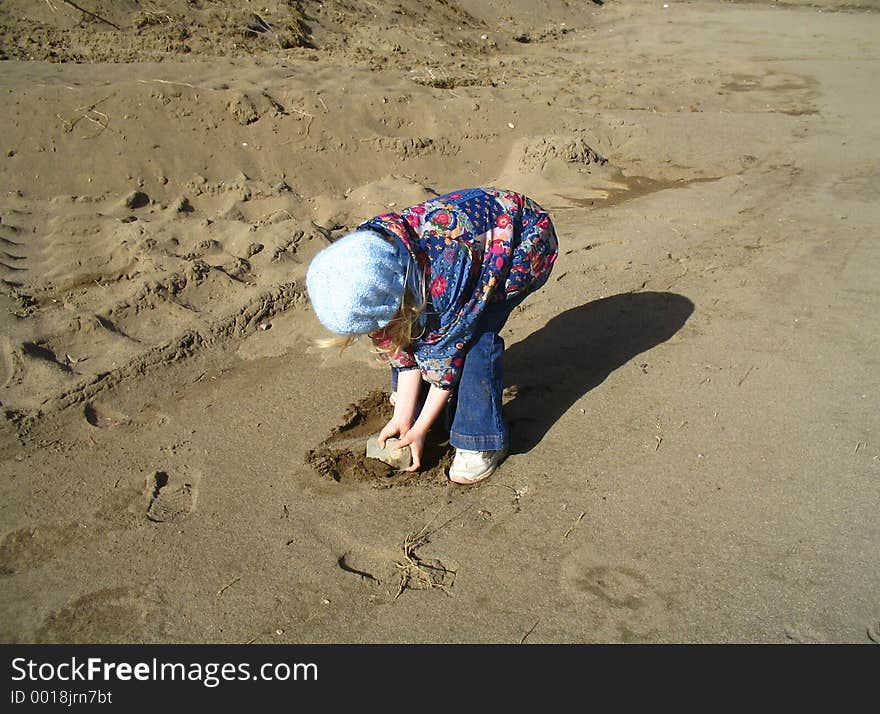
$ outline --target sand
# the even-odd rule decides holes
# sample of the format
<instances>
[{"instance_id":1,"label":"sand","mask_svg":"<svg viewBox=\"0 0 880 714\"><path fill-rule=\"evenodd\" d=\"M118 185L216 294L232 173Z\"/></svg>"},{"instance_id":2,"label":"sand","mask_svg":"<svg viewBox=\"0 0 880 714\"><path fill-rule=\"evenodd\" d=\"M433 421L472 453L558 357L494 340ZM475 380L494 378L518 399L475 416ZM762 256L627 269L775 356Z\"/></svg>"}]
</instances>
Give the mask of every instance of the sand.
<instances>
[{"instance_id":1,"label":"sand","mask_svg":"<svg viewBox=\"0 0 880 714\"><path fill-rule=\"evenodd\" d=\"M880 361L880 185L876 39L880 31L880 2L687 2L523 0L262 2L253 12L232 1L77 2L90 16L62 1L7 1L0 9L0 404L0 640L7 642L867 642L880 640ZM473 184L527 192L553 213L562 244L550 283L515 312L505 330L511 455L487 482L466 488L448 482L449 447L435 431L422 474L403 474L355 453L388 416L388 376L360 345L340 355L313 346L322 331L309 309L303 278L310 258L330 240L375 214Z\"/></svg>"}]
</instances>

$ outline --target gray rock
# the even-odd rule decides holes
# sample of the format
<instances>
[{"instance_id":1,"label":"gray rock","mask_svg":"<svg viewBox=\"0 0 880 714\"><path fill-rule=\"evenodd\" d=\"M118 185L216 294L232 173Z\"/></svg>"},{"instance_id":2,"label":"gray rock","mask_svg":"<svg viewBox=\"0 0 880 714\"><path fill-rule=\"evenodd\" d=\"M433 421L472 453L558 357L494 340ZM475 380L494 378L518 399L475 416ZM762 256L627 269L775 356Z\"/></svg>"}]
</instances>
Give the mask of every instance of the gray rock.
<instances>
[{"instance_id":1,"label":"gray rock","mask_svg":"<svg viewBox=\"0 0 880 714\"><path fill-rule=\"evenodd\" d=\"M386 445L384 449L379 446L377 435L373 435L367 440L366 451L366 457L377 459L399 470L404 470L412 465L412 454L409 446L405 446L399 449L396 446L399 440L392 437L386 440Z\"/></svg>"}]
</instances>

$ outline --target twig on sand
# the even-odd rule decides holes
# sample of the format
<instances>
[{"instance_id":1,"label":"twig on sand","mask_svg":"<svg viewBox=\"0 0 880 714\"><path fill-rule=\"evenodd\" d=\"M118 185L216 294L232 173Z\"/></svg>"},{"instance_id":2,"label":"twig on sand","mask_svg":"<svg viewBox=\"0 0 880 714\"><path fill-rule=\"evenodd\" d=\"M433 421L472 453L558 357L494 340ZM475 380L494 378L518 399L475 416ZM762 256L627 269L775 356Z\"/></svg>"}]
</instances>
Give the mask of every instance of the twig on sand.
<instances>
[{"instance_id":1,"label":"twig on sand","mask_svg":"<svg viewBox=\"0 0 880 714\"><path fill-rule=\"evenodd\" d=\"M308 117L308 121L304 133L300 135L295 139L291 139L281 144L282 145L290 144L292 142L306 138L309 134L310 129L311 125L314 120L315 116L304 111L293 108L291 108L291 112L292 111L303 116Z\"/></svg>"},{"instance_id":2,"label":"twig on sand","mask_svg":"<svg viewBox=\"0 0 880 714\"><path fill-rule=\"evenodd\" d=\"M181 82L177 82L159 79L154 79L146 80L140 79L136 82L143 83L158 83L181 86L184 86L195 89L198 88L194 85L189 83Z\"/></svg>"},{"instance_id":3,"label":"twig on sand","mask_svg":"<svg viewBox=\"0 0 880 714\"><path fill-rule=\"evenodd\" d=\"M78 116L71 121L66 119L59 114L55 114L63 124L65 132L71 133L78 123L84 119L99 126L100 130L93 134L82 138L94 138L100 135L105 130L109 128L109 115L96 109L96 107L109 99L112 94L89 105L84 105L73 110ZM93 113L97 117L91 116Z\"/></svg>"},{"instance_id":4,"label":"twig on sand","mask_svg":"<svg viewBox=\"0 0 880 714\"><path fill-rule=\"evenodd\" d=\"M427 562L420 557L417 552L419 548L428 543L430 536L443 528L467 510L470 506L432 530L428 529L440 513L442 508L428 522L421 530L407 535L401 547L403 554L403 562L396 563L400 577L395 600L407 589L438 589L449 595L448 588L452 586L456 572L444 566L440 561L436 560L432 563ZM451 576L452 580L447 585L446 580Z\"/></svg>"},{"instance_id":5,"label":"twig on sand","mask_svg":"<svg viewBox=\"0 0 880 714\"><path fill-rule=\"evenodd\" d=\"M741 386L742 384L749 375L754 368L754 365L751 365L746 372L738 382L737 387Z\"/></svg>"},{"instance_id":6,"label":"twig on sand","mask_svg":"<svg viewBox=\"0 0 880 714\"><path fill-rule=\"evenodd\" d=\"M574 529L581 521L584 517L586 512L582 512L577 518L573 524L568 528L562 536L561 540L565 541L569 535L573 532Z\"/></svg>"},{"instance_id":7,"label":"twig on sand","mask_svg":"<svg viewBox=\"0 0 880 714\"><path fill-rule=\"evenodd\" d=\"M85 9L70 0L61 0L61 1L90 17L108 25L121 32L121 29L118 25L95 13Z\"/></svg>"},{"instance_id":8,"label":"twig on sand","mask_svg":"<svg viewBox=\"0 0 880 714\"><path fill-rule=\"evenodd\" d=\"M536 621L530 629L524 634L519 643L520 645L524 644L524 643L527 638L535 629L539 623L540 620L536 620Z\"/></svg>"},{"instance_id":9,"label":"twig on sand","mask_svg":"<svg viewBox=\"0 0 880 714\"><path fill-rule=\"evenodd\" d=\"M217 592L217 596L221 595L228 589L242 579L242 576L237 576L232 580L225 585Z\"/></svg>"},{"instance_id":10,"label":"twig on sand","mask_svg":"<svg viewBox=\"0 0 880 714\"><path fill-rule=\"evenodd\" d=\"M284 44L278 33L272 25L262 17L256 13L252 13L253 17L257 21L257 26L248 26L241 28L246 34L257 36L261 36L271 35L278 45L280 49L285 49Z\"/></svg>"}]
</instances>

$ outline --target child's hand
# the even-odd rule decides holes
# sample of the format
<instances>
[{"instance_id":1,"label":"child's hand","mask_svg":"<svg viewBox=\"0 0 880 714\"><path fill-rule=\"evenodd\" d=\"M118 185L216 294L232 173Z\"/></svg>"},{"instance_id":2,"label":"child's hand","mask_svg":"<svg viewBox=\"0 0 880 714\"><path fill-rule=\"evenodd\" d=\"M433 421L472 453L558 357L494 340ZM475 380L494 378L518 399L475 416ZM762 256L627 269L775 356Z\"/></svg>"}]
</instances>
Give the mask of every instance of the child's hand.
<instances>
[{"instance_id":1,"label":"child's hand","mask_svg":"<svg viewBox=\"0 0 880 714\"><path fill-rule=\"evenodd\" d=\"M398 436L402 438L409 432L412 426L412 420L394 416L379 433L377 441L380 447L384 449L386 440L391 437Z\"/></svg>"},{"instance_id":2,"label":"child's hand","mask_svg":"<svg viewBox=\"0 0 880 714\"><path fill-rule=\"evenodd\" d=\"M417 426L412 426L400 440L396 446L399 448L410 446L412 457L412 465L404 471L411 472L419 470L421 466L421 459L424 447L426 436L426 432Z\"/></svg>"}]
</instances>

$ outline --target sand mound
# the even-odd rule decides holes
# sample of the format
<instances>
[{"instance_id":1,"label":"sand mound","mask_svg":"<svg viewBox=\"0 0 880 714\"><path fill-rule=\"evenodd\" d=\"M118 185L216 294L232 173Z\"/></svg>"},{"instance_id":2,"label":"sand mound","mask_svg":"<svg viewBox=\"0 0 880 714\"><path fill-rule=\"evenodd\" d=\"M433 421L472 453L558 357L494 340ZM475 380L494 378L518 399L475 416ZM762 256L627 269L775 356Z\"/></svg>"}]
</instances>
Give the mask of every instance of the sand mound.
<instances>
[{"instance_id":1,"label":"sand mound","mask_svg":"<svg viewBox=\"0 0 880 714\"><path fill-rule=\"evenodd\" d=\"M9 239L8 254L14 257L14 268L4 271L5 297L16 318L1 346L4 367L0 389L4 406L16 410L39 409L64 392L71 396L124 370L145 367L154 359L166 361L188 353L173 346L197 348L230 334L246 335L280 311L305 301L299 287L307 256L325 244L325 238L311 223L293 220L289 189L268 186L239 175L227 181L192 180L187 194L164 204L137 190L120 197L84 201L64 196L4 212L3 225L9 235L25 237L19 240Z\"/></svg>"}]
</instances>

